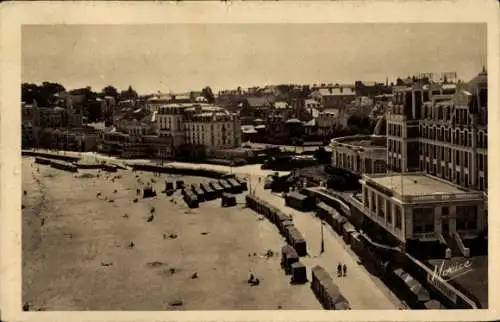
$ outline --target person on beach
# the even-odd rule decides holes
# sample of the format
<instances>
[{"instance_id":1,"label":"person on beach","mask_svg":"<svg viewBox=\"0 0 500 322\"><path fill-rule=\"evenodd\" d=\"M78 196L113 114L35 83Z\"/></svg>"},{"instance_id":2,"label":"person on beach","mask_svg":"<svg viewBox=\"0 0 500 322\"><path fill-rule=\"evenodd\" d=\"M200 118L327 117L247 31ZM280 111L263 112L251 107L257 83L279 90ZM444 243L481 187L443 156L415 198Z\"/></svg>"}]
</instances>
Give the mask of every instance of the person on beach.
<instances>
[{"instance_id":1,"label":"person on beach","mask_svg":"<svg viewBox=\"0 0 500 322\"><path fill-rule=\"evenodd\" d=\"M342 273L342 267L341 263L338 263L337 270L337 276L340 277L341 277Z\"/></svg>"},{"instance_id":2,"label":"person on beach","mask_svg":"<svg viewBox=\"0 0 500 322\"><path fill-rule=\"evenodd\" d=\"M344 263L343 265L343 275L345 278L347 271L347 267Z\"/></svg>"}]
</instances>

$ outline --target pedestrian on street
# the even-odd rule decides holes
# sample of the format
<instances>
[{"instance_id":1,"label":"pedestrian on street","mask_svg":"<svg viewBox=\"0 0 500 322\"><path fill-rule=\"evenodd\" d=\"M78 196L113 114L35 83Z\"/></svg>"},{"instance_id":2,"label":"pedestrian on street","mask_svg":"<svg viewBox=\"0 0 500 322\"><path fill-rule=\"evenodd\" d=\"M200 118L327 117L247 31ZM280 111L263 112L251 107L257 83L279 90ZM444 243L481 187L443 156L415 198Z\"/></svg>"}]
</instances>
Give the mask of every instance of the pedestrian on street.
<instances>
[{"instance_id":1,"label":"pedestrian on street","mask_svg":"<svg viewBox=\"0 0 500 322\"><path fill-rule=\"evenodd\" d=\"M337 267L337 276L340 277L342 276L342 266L340 262L339 263Z\"/></svg>"},{"instance_id":2,"label":"pedestrian on street","mask_svg":"<svg viewBox=\"0 0 500 322\"><path fill-rule=\"evenodd\" d=\"M345 278L347 271L347 267L344 263L343 265L343 275Z\"/></svg>"}]
</instances>

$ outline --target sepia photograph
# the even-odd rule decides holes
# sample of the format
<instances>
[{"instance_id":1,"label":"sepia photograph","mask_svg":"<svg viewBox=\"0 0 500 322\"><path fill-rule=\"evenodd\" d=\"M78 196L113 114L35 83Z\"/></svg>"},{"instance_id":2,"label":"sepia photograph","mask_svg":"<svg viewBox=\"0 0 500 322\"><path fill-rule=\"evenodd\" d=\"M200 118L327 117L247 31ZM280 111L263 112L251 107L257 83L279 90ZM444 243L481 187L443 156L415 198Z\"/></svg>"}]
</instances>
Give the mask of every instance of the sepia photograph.
<instances>
[{"instance_id":1,"label":"sepia photograph","mask_svg":"<svg viewBox=\"0 0 500 322\"><path fill-rule=\"evenodd\" d=\"M19 33L20 83L16 83L20 107L19 138L2 136L2 142L14 140L19 154L17 169L20 190L8 198L19 198L20 312L61 311L277 311L372 311L383 317L393 311L491 310L492 306L488 243L488 109L492 67L488 55L488 24L483 22L361 22L269 23L80 23L22 24Z\"/></svg>"},{"instance_id":2,"label":"sepia photograph","mask_svg":"<svg viewBox=\"0 0 500 322\"><path fill-rule=\"evenodd\" d=\"M82 310L371 309L487 308L487 140L487 104L486 29L484 24L441 24L193 25L184 24L163 26L83 25L24 26L22 30L22 58L23 310ZM466 40L449 38L458 31ZM250 67L243 75L239 70L243 65Z\"/></svg>"}]
</instances>

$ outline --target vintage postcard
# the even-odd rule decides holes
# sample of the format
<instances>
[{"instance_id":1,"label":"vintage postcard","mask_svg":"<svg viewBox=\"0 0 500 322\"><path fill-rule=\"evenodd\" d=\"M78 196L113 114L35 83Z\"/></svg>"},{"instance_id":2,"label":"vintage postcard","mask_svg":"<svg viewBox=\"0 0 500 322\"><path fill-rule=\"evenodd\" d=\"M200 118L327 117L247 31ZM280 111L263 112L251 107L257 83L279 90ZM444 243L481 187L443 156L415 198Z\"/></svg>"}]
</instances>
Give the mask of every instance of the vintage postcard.
<instances>
[{"instance_id":1,"label":"vintage postcard","mask_svg":"<svg viewBox=\"0 0 500 322\"><path fill-rule=\"evenodd\" d=\"M177 321L262 320L297 321L422 321L494 320L498 318L494 290L498 265L494 253L497 201L495 197L498 130L498 6L494 1L420 2L339 2L273 2L154 3L98 2L5 4L2 9L1 180L2 247L1 320Z\"/></svg>"}]
</instances>

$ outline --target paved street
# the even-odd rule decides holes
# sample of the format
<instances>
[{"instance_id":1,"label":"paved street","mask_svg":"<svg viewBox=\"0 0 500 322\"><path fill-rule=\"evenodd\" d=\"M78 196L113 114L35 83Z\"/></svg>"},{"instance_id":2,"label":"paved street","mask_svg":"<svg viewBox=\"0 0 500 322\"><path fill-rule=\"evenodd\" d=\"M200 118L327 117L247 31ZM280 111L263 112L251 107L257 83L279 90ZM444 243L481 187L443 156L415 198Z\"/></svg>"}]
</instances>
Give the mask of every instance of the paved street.
<instances>
[{"instance_id":1,"label":"paved street","mask_svg":"<svg viewBox=\"0 0 500 322\"><path fill-rule=\"evenodd\" d=\"M402 306L400 301L387 289L383 283L371 275L361 266L356 263L357 257L335 232L333 232L326 224L324 227L324 233L325 253L320 255L321 236L320 231L320 221L311 213L305 213L297 211L284 205L284 201L278 194L271 194L269 190L264 190L262 184L258 184L257 176L253 176L254 180L252 186L256 187L255 194L266 200L284 211L293 215L295 224L303 235L306 240L309 253L311 257L301 259L307 267L311 267L318 264L327 269L342 292L351 305L353 309L397 309ZM342 278L336 278L336 267L338 262L345 263L348 269L347 276Z\"/></svg>"}]
</instances>

